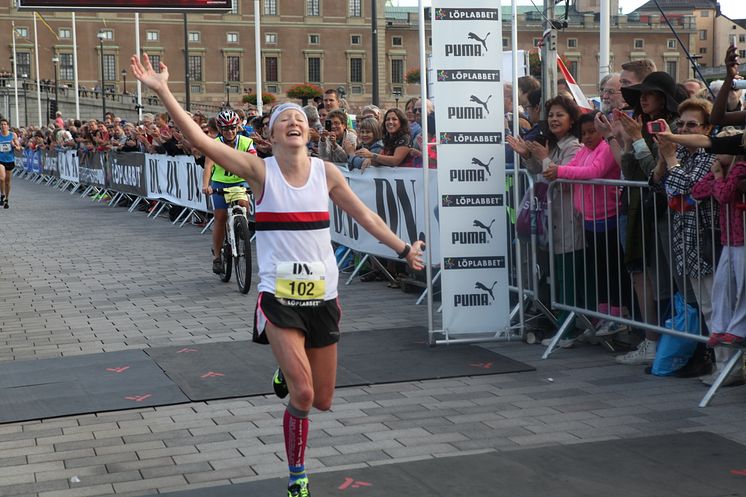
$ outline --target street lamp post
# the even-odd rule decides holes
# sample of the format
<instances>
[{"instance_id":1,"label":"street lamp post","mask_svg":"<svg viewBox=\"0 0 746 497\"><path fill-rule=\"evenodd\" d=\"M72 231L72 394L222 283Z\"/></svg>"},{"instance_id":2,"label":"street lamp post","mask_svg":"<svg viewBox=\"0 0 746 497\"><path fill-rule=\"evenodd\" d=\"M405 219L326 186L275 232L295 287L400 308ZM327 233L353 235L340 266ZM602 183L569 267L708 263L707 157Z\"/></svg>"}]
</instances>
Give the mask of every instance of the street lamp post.
<instances>
[{"instance_id":1,"label":"street lamp post","mask_svg":"<svg viewBox=\"0 0 746 497\"><path fill-rule=\"evenodd\" d=\"M22 82L24 102L25 127L29 127L28 108L27 99L28 83L27 81L28 75L24 73L22 76Z\"/></svg>"},{"instance_id":2,"label":"street lamp post","mask_svg":"<svg viewBox=\"0 0 746 497\"><path fill-rule=\"evenodd\" d=\"M59 59L56 55L52 60L54 68L54 82L55 86L54 90L55 100L55 107L56 111L59 110L58 89L59 88L58 81L58 67ZM56 118L56 114L55 116L52 120Z\"/></svg>"},{"instance_id":3,"label":"street lamp post","mask_svg":"<svg viewBox=\"0 0 746 497\"><path fill-rule=\"evenodd\" d=\"M395 87L393 91L393 95L395 100L397 110L399 107L399 101L402 95L402 93L401 88L397 87Z\"/></svg>"},{"instance_id":4,"label":"street lamp post","mask_svg":"<svg viewBox=\"0 0 746 497\"><path fill-rule=\"evenodd\" d=\"M105 121L106 112L105 86L104 85L105 81L104 68L104 54L103 52L104 48L103 46L104 36L103 32L99 32L97 36L99 40L100 56L101 83L101 95L102 99L103 121Z\"/></svg>"},{"instance_id":5,"label":"street lamp post","mask_svg":"<svg viewBox=\"0 0 746 497\"><path fill-rule=\"evenodd\" d=\"M228 108L230 107L230 101L229 103L230 97L230 84L226 83L225 86L225 96L226 94L225 103L225 107Z\"/></svg>"},{"instance_id":6,"label":"street lamp post","mask_svg":"<svg viewBox=\"0 0 746 497\"><path fill-rule=\"evenodd\" d=\"M122 69L121 71L121 75L123 79L123 95L126 95L127 93L126 80L127 71L126 69Z\"/></svg>"}]
</instances>

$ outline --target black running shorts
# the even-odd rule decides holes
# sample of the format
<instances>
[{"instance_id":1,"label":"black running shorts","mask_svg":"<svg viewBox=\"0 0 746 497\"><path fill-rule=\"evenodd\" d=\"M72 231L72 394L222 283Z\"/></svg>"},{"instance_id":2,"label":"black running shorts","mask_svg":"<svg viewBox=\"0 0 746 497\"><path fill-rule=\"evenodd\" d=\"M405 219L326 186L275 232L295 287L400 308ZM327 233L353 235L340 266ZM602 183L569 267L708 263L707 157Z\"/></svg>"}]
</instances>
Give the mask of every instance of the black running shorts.
<instances>
[{"instance_id":1,"label":"black running shorts","mask_svg":"<svg viewBox=\"0 0 746 497\"><path fill-rule=\"evenodd\" d=\"M4 166L5 170L9 172L13 170L15 166L15 162L0 162L1 165Z\"/></svg>"},{"instance_id":2,"label":"black running shorts","mask_svg":"<svg viewBox=\"0 0 746 497\"><path fill-rule=\"evenodd\" d=\"M301 330L306 336L305 348L319 348L338 343L340 336L339 325L341 310L337 299L325 301L316 306L304 307L287 306L280 303L273 294L266 292L261 292L258 297L254 322L253 341L257 343L269 344L265 329L267 321L278 328L292 328Z\"/></svg>"}]
</instances>

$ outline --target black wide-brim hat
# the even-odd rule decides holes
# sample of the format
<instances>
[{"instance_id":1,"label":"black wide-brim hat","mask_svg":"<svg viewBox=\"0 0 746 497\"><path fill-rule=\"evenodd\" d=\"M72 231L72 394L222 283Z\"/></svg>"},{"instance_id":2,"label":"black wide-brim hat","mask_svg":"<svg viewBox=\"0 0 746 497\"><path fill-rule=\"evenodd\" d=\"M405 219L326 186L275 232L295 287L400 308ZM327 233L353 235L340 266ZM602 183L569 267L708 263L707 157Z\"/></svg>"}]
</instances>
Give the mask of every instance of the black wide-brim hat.
<instances>
[{"instance_id":1,"label":"black wide-brim hat","mask_svg":"<svg viewBox=\"0 0 746 497\"><path fill-rule=\"evenodd\" d=\"M629 106L638 110L641 95L645 92L656 92L662 94L665 98L666 108L671 114L678 114L678 106L680 102L677 98L677 85L675 80L666 72L658 71L650 74L639 84L621 88L622 95Z\"/></svg>"}]
</instances>

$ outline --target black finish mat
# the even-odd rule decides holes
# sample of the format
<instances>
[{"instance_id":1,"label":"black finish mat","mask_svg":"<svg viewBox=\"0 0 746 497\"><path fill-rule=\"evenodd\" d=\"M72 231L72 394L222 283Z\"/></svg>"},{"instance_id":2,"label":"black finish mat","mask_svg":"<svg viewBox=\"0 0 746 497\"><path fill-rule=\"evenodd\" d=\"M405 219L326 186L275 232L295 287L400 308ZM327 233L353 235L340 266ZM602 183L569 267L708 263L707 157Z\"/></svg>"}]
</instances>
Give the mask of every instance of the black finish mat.
<instances>
[{"instance_id":1,"label":"black finish mat","mask_svg":"<svg viewBox=\"0 0 746 497\"><path fill-rule=\"evenodd\" d=\"M38 360L4 363L0 365L0 422L12 422L61 416L190 402L176 384L141 350L116 352Z\"/></svg>"},{"instance_id":2,"label":"black finish mat","mask_svg":"<svg viewBox=\"0 0 746 497\"><path fill-rule=\"evenodd\" d=\"M343 334L339 344L337 386L341 387L453 377L533 371L533 367L478 346L462 344L431 347L426 344L426 328L413 327ZM192 401L201 401L272 393L270 379L277 366L268 347L246 341L203 344L179 347L152 348L145 351L185 393Z\"/></svg>"},{"instance_id":3,"label":"black finish mat","mask_svg":"<svg viewBox=\"0 0 746 497\"><path fill-rule=\"evenodd\" d=\"M441 458L336 472L310 474L312 495L370 497L412 497L417 496L442 497L495 495L517 497L719 497L746 495L746 447L711 433L685 433L641 438L529 449L497 453ZM164 494L169 497L263 497L284 494L287 480L283 478Z\"/></svg>"}]
</instances>

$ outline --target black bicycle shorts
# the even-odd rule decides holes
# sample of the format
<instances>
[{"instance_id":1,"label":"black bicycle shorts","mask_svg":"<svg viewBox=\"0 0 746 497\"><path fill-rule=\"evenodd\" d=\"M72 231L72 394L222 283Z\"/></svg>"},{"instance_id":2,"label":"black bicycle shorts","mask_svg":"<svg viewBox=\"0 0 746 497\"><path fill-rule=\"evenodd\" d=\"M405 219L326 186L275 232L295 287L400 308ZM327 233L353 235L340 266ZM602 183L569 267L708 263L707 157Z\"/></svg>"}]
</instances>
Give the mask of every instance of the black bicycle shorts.
<instances>
[{"instance_id":1,"label":"black bicycle shorts","mask_svg":"<svg viewBox=\"0 0 746 497\"><path fill-rule=\"evenodd\" d=\"M339 324L341 316L341 309L337 299L324 301L317 306L309 307L294 307L281 304L272 293L262 292L258 296L254 319L254 327L252 339L256 343L265 344L269 343L265 329L267 321L277 327L299 329L305 334L305 348L320 348L337 343L340 337Z\"/></svg>"},{"instance_id":2,"label":"black bicycle shorts","mask_svg":"<svg viewBox=\"0 0 746 497\"><path fill-rule=\"evenodd\" d=\"M15 166L15 162L0 162L1 165L4 166L5 170L9 172L13 171L13 170Z\"/></svg>"}]
</instances>

